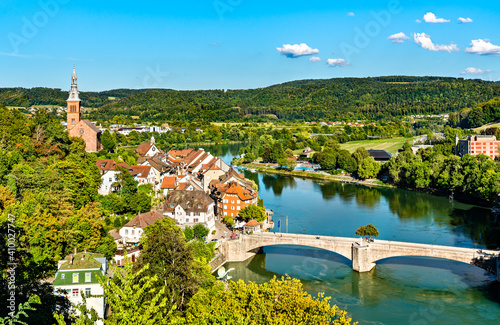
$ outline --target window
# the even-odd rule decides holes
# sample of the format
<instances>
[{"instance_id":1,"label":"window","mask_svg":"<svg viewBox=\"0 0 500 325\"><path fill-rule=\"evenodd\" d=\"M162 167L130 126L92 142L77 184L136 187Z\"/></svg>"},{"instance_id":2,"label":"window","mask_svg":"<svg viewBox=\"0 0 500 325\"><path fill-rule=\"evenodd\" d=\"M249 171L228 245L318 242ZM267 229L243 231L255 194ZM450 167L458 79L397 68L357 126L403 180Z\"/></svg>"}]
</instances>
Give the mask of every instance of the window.
<instances>
[{"instance_id":1,"label":"window","mask_svg":"<svg viewBox=\"0 0 500 325\"><path fill-rule=\"evenodd\" d=\"M79 294L79 289L72 289L72 295L73 297L77 297Z\"/></svg>"},{"instance_id":2,"label":"window","mask_svg":"<svg viewBox=\"0 0 500 325\"><path fill-rule=\"evenodd\" d=\"M72 277L73 281L72 282L74 283L78 283L79 281L79 274L77 273L73 273L73 279Z\"/></svg>"},{"instance_id":3,"label":"window","mask_svg":"<svg viewBox=\"0 0 500 325\"><path fill-rule=\"evenodd\" d=\"M194 223L198 223L199 221L199 219L198 218L194 218Z\"/></svg>"},{"instance_id":4,"label":"window","mask_svg":"<svg viewBox=\"0 0 500 325\"><path fill-rule=\"evenodd\" d=\"M85 294L86 296L90 296L91 294L91 288L86 288L85 290Z\"/></svg>"},{"instance_id":5,"label":"window","mask_svg":"<svg viewBox=\"0 0 500 325\"><path fill-rule=\"evenodd\" d=\"M135 230L131 230L131 235L135 235Z\"/></svg>"},{"instance_id":6,"label":"window","mask_svg":"<svg viewBox=\"0 0 500 325\"><path fill-rule=\"evenodd\" d=\"M227 205L224 205L224 209L227 209Z\"/></svg>"},{"instance_id":7,"label":"window","mask_svg":"<svg viewBox=\"0 0 500 325\"><path fill-rule=\"evenodd\" d=\"M170 208L174 208L174 204L170 204Z\"/></svg>"},{"instance_id":8,"label":"window","mask_svg":"<svg viewBox=\"0 0 500 325\"><path fill-rule=\"evenodd\" d=\"M231 210L234 210L236 208L233 206L231 206Z\"/></svg>"},{"instance_id":9,"label":"window","mask_svg":"<svg viewBox=\"0 0 500 325\"><path fill-rule=\"evenodd\" d=\"M240 206L237 206L237 210L240 210Z\"/></svg>"},{"instance_id":10,"label":"window","mask_svg":"<svg viewBox=\"0 0 500 325\"><path fill-rule=\"evenodd\" d=\"M125 235L128 235L128 229L125 230Z\"/></svg>"},{"instance_id":11,"label":"window","mask_svg":"<svg viewBox=\"0 0 500 325\"><path fill-rule=\"evenodd\" d=\"M231 204L234 204L234 200L231 200Z\"/></svg>"},{"instance_id":12,"label":"window","mask_svg":"<svg viewBox=\"0 0 500 325\"><path fill-rule=\"evenodd\" d=\"M186 218L186 223L189 223L189 218Z\"/></svg>"},{"instance_id":13,"label":"window","mask_svg":"<svg viewBox=\"0 0 500 325\"><path fill-rule=\"evenodd\" d=\"M237 200L237 204L240 204L240 200Z\"/></svg>"},{"instance_id":14,"label":"window","mask_svg":"<svg viewBox=\"0 0 500 325\"><path fill-rule=\"evenodd\" d=\"M72 119L71 122L73 124L75 124L75 119Z\"/></svg>"},{"instance_id":15,"label":"window","mask_svg":"<svg viewBox=\"0 0 500 325\"><path fill-rule=\"evenodd\" d=\"M112 178L109 178L109 182L112 182Z\"/></svg>"},{"instance_id":16,"label":"window","mask_svg":"<svg viewBox=\"0 0 500 325\"><path fill-rule=\"evenodd\" d=\"M202 209L202 204L198 204L198 209Z\"/></svg>"},{"instance_id":17,"label":"window","mask_svg":"<svg viewBox=\"0 0 500 325\"><path fill-rule=\"evenodd\" d=\"M85 282L91 282L91 273L85 273Z\"/></svg>"}]
</instances>

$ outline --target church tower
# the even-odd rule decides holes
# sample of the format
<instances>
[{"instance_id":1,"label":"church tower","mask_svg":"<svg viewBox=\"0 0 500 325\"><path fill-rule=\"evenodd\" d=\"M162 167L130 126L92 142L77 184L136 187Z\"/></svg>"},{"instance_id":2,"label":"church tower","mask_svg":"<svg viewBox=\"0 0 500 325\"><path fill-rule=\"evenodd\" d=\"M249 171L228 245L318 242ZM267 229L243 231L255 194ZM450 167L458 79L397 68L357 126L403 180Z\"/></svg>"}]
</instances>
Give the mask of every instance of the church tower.
<instances>
[{"instance_id":1,"label":"church tower","mask_svg":"<svg viewBox=\"0 0 500 325\"><path fill-rule=\"evenodd\" d=\"M81 111L80 113L81 105L81 101L79 98L79 92L77 88L77 77L74 65L73 72L71 78L71 88L69 92L69 97L67 100L67 129L70 130L76 126L80 122L81 118Z\"/></svg>"}]
</instances>

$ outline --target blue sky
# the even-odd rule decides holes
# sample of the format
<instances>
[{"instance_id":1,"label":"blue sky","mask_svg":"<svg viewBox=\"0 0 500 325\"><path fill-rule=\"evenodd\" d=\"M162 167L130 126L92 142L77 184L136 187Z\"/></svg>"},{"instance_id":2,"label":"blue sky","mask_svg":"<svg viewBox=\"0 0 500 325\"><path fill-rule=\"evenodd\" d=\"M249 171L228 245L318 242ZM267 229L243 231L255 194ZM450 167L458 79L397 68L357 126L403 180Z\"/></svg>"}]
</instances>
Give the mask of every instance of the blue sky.
<instances>
[{"instance_id":1,"label":"blue sky","mask_svg":"<svg viewBox=\"0 0 500 325\"><path fill-rule=\"evenodd\" d=\"M293 0L283 1L239 0L166 1L25 0L1 0L0 5L0 87L41 87L69 88L72 65L76 64L80 90L97 91L120 88L225 89L257 88L293 80L305 79L394 75L429 75L500 80L500 3L491 1L403 1L315 1Z\"/></svg>"}]
</instances>

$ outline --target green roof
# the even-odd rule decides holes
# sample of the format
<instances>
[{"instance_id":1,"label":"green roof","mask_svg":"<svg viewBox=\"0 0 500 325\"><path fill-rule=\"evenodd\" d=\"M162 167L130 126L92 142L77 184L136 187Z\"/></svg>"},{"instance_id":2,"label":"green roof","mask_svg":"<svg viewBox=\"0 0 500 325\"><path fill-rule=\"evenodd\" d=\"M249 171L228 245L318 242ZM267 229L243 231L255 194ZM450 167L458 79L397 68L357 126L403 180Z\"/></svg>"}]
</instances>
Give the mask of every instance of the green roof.
<instances>
[{"instance_id":1,"label":"green roof","mask_svg":"<svg viewBox=\"0 0 500 325\"><path fill-rule=\"evenodd\" d=\"M90 269L101 268L101 263L94 258L101 258L105 256L101 254L91 253L78 252L74 257L72 265L70 262L73 255L69 255L65 258L64 263L60 266L59 270L84 269ZM83 253L85 259L81 259Z\"/></svg>"},{"instance_id":2,"label":"green roof","mask_svg":"<svg viewBox=\"0 0 500 325\"><path fill-rule=\"evenodd\" d=\"M54 279L53 285L61 285L84 284L94 284L98 283L97 276L102 275L101 270L81 270L77 271L71 270L59 270L56 274L55 281ZM73 282L74 275L78 275L78 282ZM90 273L90 281L86 281L86 274Z\"/></svg>"}]
</instances>

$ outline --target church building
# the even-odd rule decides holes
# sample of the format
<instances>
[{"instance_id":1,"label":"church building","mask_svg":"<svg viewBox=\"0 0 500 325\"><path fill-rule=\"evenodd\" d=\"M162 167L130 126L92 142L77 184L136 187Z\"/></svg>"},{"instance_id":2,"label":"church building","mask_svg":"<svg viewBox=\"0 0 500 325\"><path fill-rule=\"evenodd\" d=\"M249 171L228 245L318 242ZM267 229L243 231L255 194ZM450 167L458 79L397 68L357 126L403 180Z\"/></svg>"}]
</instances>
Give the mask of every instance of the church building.
<instances>
[{"instance_id":1,"label":"church building","mask_svg":"<svg viewBox=\"0 0 500 325\"><path fill-rule=\"evenodd\" d=\"M92 123L88 120L81 120L81 101L79 98L79 92L77 88L77 76L74 67L71 79L71 89L69 93L69 97L67 100L67 128L71 137L79 137L83 139L86 145L85 150L88 152L96 152L102 150L101 137L101 131Z\"/></svg>"}]
</instances>

